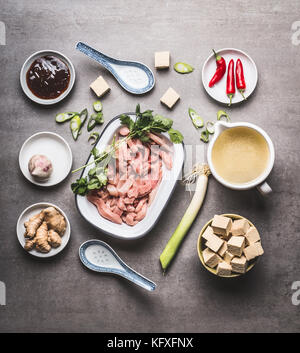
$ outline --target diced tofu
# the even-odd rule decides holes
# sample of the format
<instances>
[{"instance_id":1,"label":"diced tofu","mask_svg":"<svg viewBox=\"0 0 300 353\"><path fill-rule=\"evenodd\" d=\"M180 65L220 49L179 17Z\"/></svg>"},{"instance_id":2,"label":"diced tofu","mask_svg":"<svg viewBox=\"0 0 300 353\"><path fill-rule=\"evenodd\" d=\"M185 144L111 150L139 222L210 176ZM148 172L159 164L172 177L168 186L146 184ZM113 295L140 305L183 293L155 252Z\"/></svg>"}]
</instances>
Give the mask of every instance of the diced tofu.
<instances>
[{"instance_id":1,"label":"diced tofu","mask_svg":"<svg viewBox=\"0 0 300 353\"><path fill-rule=\"evenodd\" d=\"M164 51L162 52L155 52L155 68L158 69L164 69L169 68L170 64L170 52L168 51Z\"/></svg>"},{"instance_id":2,"label":"diced tofu","mask_svg":"<svg viewBox=\"0 0 300 353\"><path fill-rule=\"evenodd\" d=\"M227 243L225 240L223 244L221 247L218 252L218 254L222 257L224 256L226 252L228 247L227 248Z\"/></svg>"},{"instance_id":3,"label":"diced tofu","mask_svg":"<svg viewBox=\"0 0 300 353\"><path fill-rule=\"evenodd\" d=\"M110 88L107 83L102 76L99 76L90 86L90 87L98 97L100 97L104 95L104 94L110 90Z\"/></svg>"},{"instance_id":4,"label":"diced tofu","mask_svg":"<svg viewBox=\"0 0 300 353\"><path fill-rule=\"evenodd\" d=\"M240 256L242 255L245 245L245 237L241 236L232 236L228 242L227 244L228 248L228 251L234 255L239 257Z\"/></svg>"},{"instance_id":5,"label":"diced tofu","mask_svg":"<svg viewBox=\"0 0 300 353\"><path fill-rule=\"evenodd\" d=\"M210 236L214 234L213 231L213 229L209 226L208 226L202 235L202 239L203 238L208 241Z\"/></svg>"},{"instance_id":6,"label":"diced tofu","mask_svg":"<svg viewBox=\"0 0 300 353\"><path fill-rule=\"evenodd\" d=\"M209 238L207 242L206 241L206 246L213 251L217 253L220 249L224 243L224 240L220 239L217 235L213 234L209 236Z\"/></svg>"},{"instance_id":7,"label":"diced tofu","mask_svg":"<svg viewBox=\"0 0 300 353\"><path fill-rule=\"evenodd\" d=\"M234 272L241 273L245 273L247 268L247 260L245 256L240 256L242 257L234 257L231 262L232 270Z\"/></svg>"},{"instance_id":8,"label":"diced tofu","mask_svg":"<svg viewBox=\"0 0 300 353\"><path fill-rule=\"evenodd\" d=\"M246 239L246 243L249 245L258 241L260 241L260 236L256 228L254 227L250 227L246 233L245 235Z\"/></svg>"},{"instance_id":9,"label":"diced tofu","mask_svg":"<svg viewBox=\"0 0 300 353\"><path fill-rule=\"evenodd\" d=\"M179 99L180 97L178 93L172 88L170 87L160 99L161 103L165 104L167 107L171 109L176 103Z\"/></svg>"},{"instance_id":10,"label":"diced tofu","mask_svg":"<svg viewBox=\"0 0 300 353\"><path fill-rule=\"evenodd\" d=\"M217 269L217 275L222 276L229 276L231 274L232 266L226 262L223 261L219 263Z\"/></svg>"},{"instance_id":11,"label":"diced tofu","mask_svg":"<svg viewBox=\"0 0 300 353\"><path fill-rule=\"evenodd\" d=\"M263 248L262 247L260 242L257 242L253 243L249 246L244 249L243 251L246 258L249 261L263 254L264 252Z\"/></svg>"},{"instance_id":12,"label":"diced tofu","mask_svg":"<svg viewBox=\"0 0 300 353\"><path fill-rule=\"evenodd\" d=\"M214 268L217 266L221 259L218 255L209 249L207 248L206 247L202 253L204 261L206 265L212 268Z\"/></svg>"},{"instance_id":13,"label":"diced tofu","mask_svg":"<svg viewBox=\"0 0 300 353\"><path fill-rule=\"evenodd\" d=\"M221 235L227 237L228 237L232 224L232 219L227 217L216 215L214 217L211 225L215 234Z\"/></svg>"},{"instance_id":14,"label":"diced tofu","mask_svg":"<svg viewBox=\"0 0 300 353\"><path fill-rule=\"evenodd\" d=\"M226 251L223 258L224 258L224 261L230 264L232 260L234 257L235 256L228 251Z\"/></svg>"},{"instance_id":15,"label":"diced tofu","mask_svg":"<svg viewBox=\"0 0 300 353\"><path fill-rule=\"evenodd\" d=\"M250 226L247 220L243 218L241 219L235 220L232 225L231 230L231 234L234 236L245 235L248 230L250 227Z\"/></svg>"}]
</instances>

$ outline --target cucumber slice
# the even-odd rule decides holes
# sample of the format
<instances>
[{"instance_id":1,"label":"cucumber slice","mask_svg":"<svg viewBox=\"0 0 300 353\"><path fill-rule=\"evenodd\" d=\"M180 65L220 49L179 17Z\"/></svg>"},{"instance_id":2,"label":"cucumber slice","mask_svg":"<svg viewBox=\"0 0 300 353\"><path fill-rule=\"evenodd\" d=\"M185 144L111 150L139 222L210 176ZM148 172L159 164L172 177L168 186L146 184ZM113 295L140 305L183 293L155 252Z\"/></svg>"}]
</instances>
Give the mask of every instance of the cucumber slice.
<instances>
[{"instance_id":1,"label":"cucumber slice","mask_svg":"<svg viewBox=\"0 0 300 353\"><path fill-rule=\"evenodd\" d=\"M174 70L179 73L184 74L185 74L193 72L194 68L190 65L186 63L180 62L174 64Z\"/></svg>"},{"instance_id":2,"label":"cucumber slice","mask_svg":"<svg viewBox=\"0 0 300 353\"><path fill-rule=\"evenodd\" d=\"M204 126L204 122L203 118L200 117L194 109L190 108L189 108L188 112L190 117L192 121L192 122L197 129L202 127Z\"/></svg>"},{"instance_id":3,"label":"cucumber slice","mask_svg":"<svg viewBox=\"0 0 300 353\"><path fill-rule=\"evenodd\" d=\"M64 112L66 113L61 113L57 114L55 119L57 123L63 123L67 121L72 119L75 115L79 115L78 114L77 112Z\"/></svg>"},{"instance_id":4,"label":"cucumber slice","mask_svg":"<svg viewBox=\"0 0 300 353\"><path fill-rule=\"evenodd\" d=\"M101 101L95 101L93 104L93 109L94 107L95 112L101 112L103 107Z\"/></svg>"}]
</instances>

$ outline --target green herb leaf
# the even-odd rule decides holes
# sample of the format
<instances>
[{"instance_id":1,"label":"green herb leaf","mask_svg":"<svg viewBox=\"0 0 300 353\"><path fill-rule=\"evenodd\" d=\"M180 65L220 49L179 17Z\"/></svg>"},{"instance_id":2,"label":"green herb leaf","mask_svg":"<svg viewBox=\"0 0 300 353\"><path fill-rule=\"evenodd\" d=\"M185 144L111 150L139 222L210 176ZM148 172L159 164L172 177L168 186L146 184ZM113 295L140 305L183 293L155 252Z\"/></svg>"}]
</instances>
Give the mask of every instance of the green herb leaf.
<instances>
[{"instance_id":1,"label":"green herb leaf","mask_svg":"<svg viewBox=\"0 0 300 353\"><path fill-rule=\"evenodd\" d=\"M127 126L128 127L130 131L132 131L135 123L134 122L130 117L130 116L123 114L120 116L120 120L122 124Z\"/></svg>"},{"instance_id":2,"label":"green herb leaf","mask_svg":"<svg viewBox=\"0 0 300 353\"><path fill-rule=\"evenodd\" d=\"M168 130L168 133L172 142L176 144L178 144L182 142L183 140L183 135L177 130L175 130L172 128Z\"/></svg>"}]
</instances>

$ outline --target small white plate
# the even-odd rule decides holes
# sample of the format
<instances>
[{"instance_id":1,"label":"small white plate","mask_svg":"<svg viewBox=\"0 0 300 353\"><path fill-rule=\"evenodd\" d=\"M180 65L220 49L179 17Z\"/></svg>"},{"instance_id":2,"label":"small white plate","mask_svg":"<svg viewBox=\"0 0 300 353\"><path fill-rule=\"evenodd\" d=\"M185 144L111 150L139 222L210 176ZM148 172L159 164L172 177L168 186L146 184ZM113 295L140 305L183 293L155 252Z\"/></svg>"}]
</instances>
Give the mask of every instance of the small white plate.
<instances>
[{"instance_id":1,"label":"small white plate","mask_svg":"<svg viewBox=\"0 0 300 353\"><path fill-rule=\"evenodd\" d=\"M29 98L33 101L39 104L45 105L49 105L54 104L59 102L63 99L69 94L73 87L75 80L75 70L73 65L69 58L57 51L51 50L42 50L32 54L31 56L27 58L23 65L21 69L20 76L20 83L22 88L24 92L27 96ZM26 76L27 72L34 61L38 58L47 55L52 55L58 58L64 62L68 66L70 73L70 80L69 84L67 88L61 95L56 98L52 99L43 99L38 97L32 93L27 84Z\"/></svg>"},{"instance_id":2,"label":"small white plate","mask_svg":"<svg viewBox=\"0 0 300 353\"><path fill-rule=\"evenodd\" d=\"M202 82L204 87L206 91L212 98L221 103L227 104L229 103L229 99L226 93L227 71L230 60L233 59L234 61L234 72L235 70L237 58L241 60L243 65L245 81L246 83L246 89L244 94L246 98L252 94L256 87L258 79L258 73L256 65L252 58L247 54L240 50L232 48L224 48L216 51L218 55L222 56L226 62L226 72L221 80L212 87L210 88L208 85L216 70L216 63L215 56L213 53L208 57L203 66L202 71ZM237 89L232 99L232 104L240 103L245 100Z\"/></svg>"},{"instance_id":3,"label":"small white plate","mask_svg":"<svg viewBox=\"0 0 300 353\"><path fill-rule=\"evenodd\" d=\"M21 214L17 222L16 230L18 239L23 249L25 245L25 239L24 235L25 231L24 223L29 220L32 216L38 213L43 209L52 206L58 210L64 217L66 221L67 226L66 227L66 231L62 237L62 241L61 245L57 248L53 248L47 253L41 253L34 249L28 252L30 254L37 257L46 258L51 257L56 255L63 250L69 241L70 237L71 229L69 221L66 215L59 207L55 205L50 203L43 202L41 203L37 203L30 206L25 209Z\"/></svg>"},{"instance_id":4,"label":"small white plate","mask_svg":"<svg viewBox=\"0 0 300 353\"><path fill-rule=\"evenodd\" d=\"M28 138L24 143L19 153L19 166L24 176L31 182L36 185L49 187L58 184L67 177L70 172L72 165L72 152L70 147L66 141L58 134L51 132L39 132ZM51 176L46 181L40 181L31 176L28 169L28 163L31 157L36 154L41 154L47 156L52 163L53 169Z\"/></svg>"}]
</instances>

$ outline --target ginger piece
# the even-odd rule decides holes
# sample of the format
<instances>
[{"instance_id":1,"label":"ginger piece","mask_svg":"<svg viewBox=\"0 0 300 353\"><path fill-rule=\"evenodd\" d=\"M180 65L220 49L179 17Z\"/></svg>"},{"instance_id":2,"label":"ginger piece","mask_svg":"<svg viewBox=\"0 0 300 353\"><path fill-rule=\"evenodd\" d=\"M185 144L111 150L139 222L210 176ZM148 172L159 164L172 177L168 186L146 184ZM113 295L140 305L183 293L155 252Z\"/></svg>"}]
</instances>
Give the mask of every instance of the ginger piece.
<instances>
[{"instance_id":1,"label":"ginger piece","mask_svg":"<svg viewBox=\"0 0 300 353\"><path fill-rule=\"evenodd\" d=\"M23 235L27 238L33 238L35 235L37 230L40 226L42 223L44 216L44 214L42 210L41 212L31 217L28 221L24 223L25 229L26 227L26 233Z\"/></svg>"},{"instance_id":2,"label":"ginger piece","mask_svg":"<svg viewBox=\"0 0 300 353\"><path fill-rule=\"evenodd\" d=\"M66 229L66 222L64 217L52 206L45 209L44 210L44 220L47 224L49 229L53 229L56 232L61 236L63 235Z\"/></svg>"},{"instance_id":3,"label":"ginger piece","mask_svg":"<svg viewBox=\"0 0 300 353\"><path fill-rule=\"evenodd\" d=\"M48 242L52 247L56 248L60 246L62 241L62 240L59 234L52 229L51 228L48 232Z\"/></svg>"},{"instance_id":4,"label":"ginger piece","mask_svg":"<svg viewBox=\"0 0 300 353\"><path fill-rule=\"evenodd\" d=\"M35 240L34 238L32 239L26 239L25 246L24 244L24 248L26 251L30 251L34 248L35 244Z\"/></svg>"},{"instance_id":5,"label":"ginger piece","mask_svg":"<svg viewBox=\"0 0 300 353\"><path fill-rule=\"evenodd\" d=\"M48 242L48 230L47 223L44 221L38 229L36 233L35 239L36 250L43 253L48 253L51 249L51 247Z\"/></svg>"}]
</instances>

